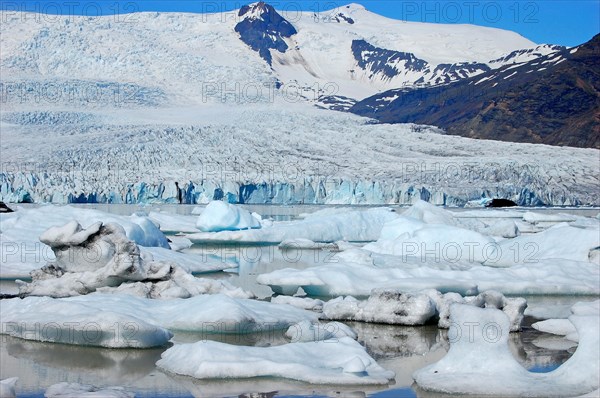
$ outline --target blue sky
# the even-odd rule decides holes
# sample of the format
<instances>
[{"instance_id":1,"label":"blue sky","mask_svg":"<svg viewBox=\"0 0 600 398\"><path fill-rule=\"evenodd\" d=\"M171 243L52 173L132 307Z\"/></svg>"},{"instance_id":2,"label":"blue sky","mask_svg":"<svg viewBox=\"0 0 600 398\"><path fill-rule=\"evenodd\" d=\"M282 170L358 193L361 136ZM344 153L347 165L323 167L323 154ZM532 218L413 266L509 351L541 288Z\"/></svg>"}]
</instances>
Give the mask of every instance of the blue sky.
<instances>
[{"instance_id":1,"label":"blue sky","mask_svg":"<svg viewBox=\"0 0 600 398\"><path fill-rule=\"evenodd\" d=\"M443 23L468 23L505 29L515 31L537 43L548 43L572 46L588 41L591 37L600 32L600 0L498 0L494 1L482 0L370 0L355 1L362 4L369 10L388 17L401 20ZM0 8L4 10L24 10L56 14L111 15L139 11L176 11L200 13L205 12L225 11L238 8L248 2L223 0L187 0L183 1L163 0L138 1L118 0L0 0ZM323 11L342 6L352 1L274 0L270 2L278 9L292 13L297 10Z\"/></svg>"}]
</instances>

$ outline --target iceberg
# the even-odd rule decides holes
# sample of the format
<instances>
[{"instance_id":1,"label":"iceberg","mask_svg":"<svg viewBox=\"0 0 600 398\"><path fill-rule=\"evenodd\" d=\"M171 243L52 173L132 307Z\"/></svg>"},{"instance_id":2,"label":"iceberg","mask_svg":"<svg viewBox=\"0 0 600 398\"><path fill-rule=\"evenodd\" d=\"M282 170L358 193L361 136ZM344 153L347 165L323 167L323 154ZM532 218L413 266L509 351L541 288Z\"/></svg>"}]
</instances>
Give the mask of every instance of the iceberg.
<instances>
[{"instance_id":1,"label":"iceberg","mask_svg":"<svg viewBox=\"0 0 600 398\"><path fill-rule=\"evenodd\" d=\"M575 325L570 321L569 316L565 318L549 319L533 323L531 326L535 329L539 331L556 335L563 336L567 339L576 342L580 341ZM570 314L577 315L586 316L588 315L600 317L600 299L592 302L579 302L573 305L570 310Z\"/></svg>"},{"instance_id":2,"label":"iceberg","mask_svg":"<svg viewBox=\"0 0 600 398\"><path fill-rule=\"evenodd\" d=\"M376 242L366 245L363 249L378 253L391 254L397 256L422 258L432 257L434 261L457 262L461 261L476 262L483 262L489 258L485 254L496 247L496 242L492 237L486 236L474 231L446 224L428 224L412 218L402 216L397 219L387 223L383 228L381 236Z\"/></svg>"},{"instance_id":3,"label":"iceberg","mask_svg":"<svg viewBox=\"0 0 600 398\"><path fill-rule=\"evenodd\" d=\"M445 357L438 362L417 371L412 375L418 386L424 390L450 394L492 395L538 397L558 397L582 395L597 390L600 384L600 323L597 315L574 315L569 318L580 335L579 345L573 356L557 369L547 373L535 373L527 371L516 361L509 350L508 341L510 322L508 316L499 310L488 308L483 309L459 304L452 304L450 317L452 325L449 331L450 349Z\"/></svg>"},{"instance_id":4,"label":"iceberg","mask_svg":"<svg viewBox=\"0 0 600 398\"><path fill-rule=\"evenodd\" d=\"M379 268L359 264L338 262L301 270L286 268L257 276L257 283L270 286L273 291L280 294L292 295L301 287L308 295L331 297L345 296L368 297L373 289L395 288L407 292L428 289L434 289L444 292L454 291L466 295L478 294L477 284L470 282L465 282L437 275L432 275L428 277L413 277L404 270L393 268Z\"/></svg>"},{"instance_id":5,"label":"iceberg","mask_svg":"<svg viewBox=\"0 0 600 398\"><path fill-rule=\"evenodd\" d=\"M14 277L28 277L30 272L43 266L48 262L54 260L54 254L50 248L39 241L39 236L51 227L61 226L75 219L85 229L98 222L119 224L123 228L128 239L143 247L158 247L166 250L171 249L168 240L158 227L145 216L119 216L92 209L87 209L70 206L43 205L35 208L26 208L19 206L14 213L0 213L0 235L1 239L0 252L0 276L5 278Z\"/></svg>"},{"instance_id":6,"label":"iceberg","mask_svg":"<svg viewBox=\"0 0 600 398\"><path fill-rule=\"evenodd\" d=\"M55 255L55 260L44 267L31 273L32 283L19 282L19 294L24 295L63 297L87 294L99 290L105 292L114 291L152 298L185 298L200 294L213 293L222 293L237 297L248 298L254 295L223 281L197 279L174 263L157 261L148 253L143 255L136 243L128 239L123 228L119 224L98 222L85 229L76 221L72 221L61 227L51 227L40 236L40 240L51 248Z\"/></svg>"},{"instance_id":7,"label":"iceberg","mask_svg":"<svg viewBox=\"0 0 600 398\"><path fill-rule=\"evenodd\" d=\"M542 321L536 322L531 325L536 330L546 333L563 336L576 335L576 329L574 325L567 319L550 319ZM574 340L577 341L577 339Z\"/></svg>"},{"instance_id":8,"label":"iceberg","mask_svg":"<svg viewBox=\"0 0 600 398\"><path fill-rule=\"evenodd\" d=\"M57 342L69 344L111 347L150 347L164 345L172 336L171 331L195 332L203 336L214 334L237 334L264 331L284 330L302 321L318 322L318 314L290 306L248 299L238 299L219 294L197 296L187 299L156 300L121 294L107 294L93 293L88 295L64 298L31 297L2 300L1 333L30 340Z\"/></svg>"},{"instance_id":9,"label":"iceberg","mask_svg":"<svg viewBox=\"0 0 600 398\"><path fill-rule=\"evenodd\" d=\"M163 346L171 339L172 335L168 330L153 323L147 322L146 318L132 311L128 313L106 309L116 307L107 305L92 308L86 303L69 302L45 297L30 297L23 299L17 299L3 300L2 307L1 333L28 340L44 341L56 343L117 348L123 348L127 347L140 348Z\"/></svg>"},{"instance_id":10,"label":"iceberg","mask_svg":"<svg viewBox=\"0 0 600 398\"><path fill-rule=\"evenodd\" d=\"M519 297L505 297L502 293L492 290L487 290L476 296L472 296L462 297L455 293L447 293L443 295L435 291L425 291L436 304L436 309L439 317L438 324L439 328L448 328L451 326L450 317L450 308L455 303L463 304L483 308L495 308L504 312L509 318L510 323L509 330L512 332L520 331L522 322L527 304L526 299Z\"/></svg>"},{"instance_id":11,"label":"iceberg","mask_svg":"<svg viewBox=\"0 0 600 398\"><path fill-rule=\"evenodd\" d=\"M435 303L425 294L420 293L410 294L403 293L397 290L375 289L371 294L367 301L361 302L352 297L338 298L327 302L323 307L323 313L326 319L337 320L345 320L403 325L422 325L435 316L436 312Z\"/></svg>"},{"instance_id":12,"label":"iceberg","mask_svg":"<svg viewBox=\"0 0 600 398\"><path fill-rule=\"evenodd\" d=\"M485 291L476 296L470 296L464 297L456 293L449 293L443 294L436 290L431 289L409 293L394 289L374 289L366 301L360 301L351 296L337 298L326 302L323 306L323 319L367 322L398 325L423 325L437 318L438 328L450 328L450 307L455 303L459 303L484 308L496 308L501 310L510 318L510 331L520 331L526 305L526 299L520 298L507 298L497 291Z\"/></svg>"},{"instance_id":13,"label":"iceberg","mask_svg":"<svg viewBox=\"0 0 600 398\"><path fill-rule=\"evenodd\" d=\"M271 303L278 304L285 304L293 306L302 309L320 312L322 311L324 303L322 300L305 297L296 297L280 295L271 298Z\"/></svg>"},{"instance_id":14,"label":"iceberg","mask_svg":"<svg viewBox=\"0 0 600 398\"><path fill-rule=\"evenodd\" d=\"M269 243L278 244L287 240L306 239L315 242L322 242L329 243L339 241L366 242L378 239L384 224L389 221L397 218L397 214L388 208L375 208L366 210L347 210L331 212L323 214L319 212L313 213L302 220L285 222L275 222L270 226L265 226L259 229L249 229L237 231L206 232L185 235L192 241L197 243L216 242L261 243Z\"/></svg>"},{"instance_id":15,"label":"iceberg","mask_svg":"<svg viewBox=\"0 0 600 398\"><path fill-rule=\"evenodd\" d=\"M196 226L200 231L207 232L234 231L261 228L260 220L256 218L248 211L238 206L221 201L211 201L206 207L197 219Z\"/></svg>"},{"instance_id":16,"label":"iceberg","mask_svg":"<svg viewBox=\"0 0 600 398\"><path fill-rule=\"evenodd\" d=\"M600 295L600 268L592 263L558 259L550 259L531 264L527 263L504 268L498 268L475 264L457 267L456 265L430 259L415 259L410 257L390 256L380 258L365 250L359 251L347 261L341 256L337 256L337 263L329 263L302 270L287 268L260 275L256 278L258 283L270 286L276 293L293 295L300 286L308 295L333 297L344 296L367 297L374 288L393 288L408 292L429 289L435 289L444 293L455 292L464 296L475 295L480 291L493 290L509 295Z\"/></svg>"},{"instance_id":17,"label":"iceberg","mask_svg":"<svg viewBox=\"0 0 600 398\"><path fill-rule=\"evenodd\" d=\"M495 252L490 252L489 257L483 264L496 267L503 266L508 267L518 264L537 264L541 267L546 266L547 260L558 259L590 263L592 251L600 246L600 224L592 225L586 227L572 226L567 223L559 223L543 231L533 234L523 235L512 239L508 239L497 244Z\"/></svg>"},{"instance_id":18,"label":"iceberg","mask_svg":"<svg viewBox=\"0 0 600 398\"><path fill-rule=\"evenodd\" d=\"M158 367L170 373L202 379L232 379L266 377L279 377L316 384L355 385L373 385L389 383L395 376L393 372L387 371L377 364L375 360L368 355L364 347L350 337L343 337L338 339L314 342L300 342L271 347L243 347L210 341L176 345L165 351L157 363Z\"/></svg>"},{"instance_id":19,"label":"iceberg","mask_svg":"<svg viewBox=\"0 0 600 398\"><path fill-rule=\"evenodd\" d=\"M148 218L157 225L158 225L160 230L164 233L174 234L183 232L184 233L191 233L200 232L196 226L198 216L188 215L182 215L165 212L155 211L150 211L148 214Z\"/></svg>"},{"instance_id":20,"label":"iceberg","mask_svg":"<svg viewBox=\"0 0 600 398\"><path fill-rule=\"evenodd\" d=\"M285 336L290 339L292 343L300 342L323 341L327 340L328 341L335 340L344 337L349 337L355 340L357 339L357 334L353 329L346 325L339 322L317 323L313 323L309 321L304 321L291 326L286 332Z\"/></svg>"}]
</instances>

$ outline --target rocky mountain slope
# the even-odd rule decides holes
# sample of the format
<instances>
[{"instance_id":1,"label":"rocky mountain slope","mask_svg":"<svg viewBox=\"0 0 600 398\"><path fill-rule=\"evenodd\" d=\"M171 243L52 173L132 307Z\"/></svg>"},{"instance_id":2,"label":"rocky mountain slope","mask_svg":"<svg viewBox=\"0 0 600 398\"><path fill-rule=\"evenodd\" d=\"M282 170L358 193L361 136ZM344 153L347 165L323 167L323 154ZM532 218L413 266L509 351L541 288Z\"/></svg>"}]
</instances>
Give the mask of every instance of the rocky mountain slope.
<instances>
[{"instance_id":1,"label":"rocky mountain slope","mask_svg":"<svg viewBox=\"0 0 600 398\"><path fill-rule=\"evenodd\" d=\"M587 43L572 49L561 49L533 60L488 71L477 76L446 85L428 88L392 90L366 99L351 107L350 111L360 115L372 117L384 123L419 123L435 125L446 129L447 133L475 138L569 146L600 148L600 37L600 33Z\"/></svg>"}]
</instances>

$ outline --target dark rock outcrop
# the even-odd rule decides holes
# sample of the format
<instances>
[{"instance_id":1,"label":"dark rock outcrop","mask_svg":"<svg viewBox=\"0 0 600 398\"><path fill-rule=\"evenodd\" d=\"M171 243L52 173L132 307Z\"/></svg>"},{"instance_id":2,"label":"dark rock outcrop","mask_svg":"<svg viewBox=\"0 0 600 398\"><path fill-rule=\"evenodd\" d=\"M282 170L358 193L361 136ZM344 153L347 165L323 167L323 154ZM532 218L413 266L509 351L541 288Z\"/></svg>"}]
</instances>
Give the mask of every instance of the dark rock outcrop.
<instances>
[{"instance_id":1,"label":"dark rock outcrop","mask_svg":"<svg viewBox=\"0 0 600 398\"><path fill-rule=\"evenodd\" d=\"M238 15L243 18L235 27L235 31L239 33L241 40L249 46L255 51L271 66L272 60L271 49L284 53L289 48L284 39L292 36L297 33L296 29L271 6L263 2L259 2L250 5L246 5L241 8Z\"/></svg>"}]
</instances>

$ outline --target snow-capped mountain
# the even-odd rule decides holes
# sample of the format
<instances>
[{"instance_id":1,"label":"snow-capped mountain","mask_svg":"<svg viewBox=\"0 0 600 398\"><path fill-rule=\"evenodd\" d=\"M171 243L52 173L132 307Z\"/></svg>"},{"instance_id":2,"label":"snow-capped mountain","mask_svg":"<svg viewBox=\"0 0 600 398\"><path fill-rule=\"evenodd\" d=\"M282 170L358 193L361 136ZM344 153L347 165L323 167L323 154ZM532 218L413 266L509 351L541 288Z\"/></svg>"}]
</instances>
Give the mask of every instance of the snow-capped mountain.
<instances>
[{"instance_id":1,"label":"snow-capped mountain","mask_svg":"<svg viewBox=\"0 0 600 398\"><path fill-rule=\"evenodd\" d=\"M105 86L128 83L135 96L142 90L152 96L149 106L229 101L248 102L242 95L227 96L221 94L253 86L260 87L262 91L249 102L270 101L273 95L296 96L301 100L318 101L320 97L339 96L359 100L386 90L404 86L441 84L481 73L513 61L515 52L524 51L531 56L537 55L534 43L512 32L469 25L446 25L403 22L386 18L370 12L360 5L352 4L321 13L303 12L279 12L270 5L260 2L229 12L214 14L138 13L120 19L109 16L97 18L20 13L7 13L0 28L2 53L0 63L4 80L13 83L70 85L73 91L83 90L81 86L93 84L96 91L113 91ZM65 102L62 98L54 104Z\"/></svg>"},{"instance_id":2,"label":"snow-capped mountain","mask_svg":"<svg viewBox=\"0 0 600 398\"><path fill-rule=\"evenodd\" d=\"M600 78L598 72L600 57L600 34L587 43L572 49L557 46L525 51L517 51L502 59L512 63L471 78L464 79L448 85L424 88L396 89L365 99L352 106L349 110L360 115L376 118L385 123L419 123L435 125L446 129L448 133L472 137L498 140L600 148Z\"/></svg>"},{"instance_id":3,"label":"snow-capped mountain","mask_svg":"<svg viewBox=\"0 0 600 398\"><path fill-rule=\"evenodd\" d=\"M597 204L598 173L589 173L598 151L485 141L443 135L444 131L432 126L374 124L374 120L329 109L348 110L359 101L384 92L388 103L397 95L390 89L445 85L476 78L562 51L550 46L538 46L513 32L474 26L410 23L385 18L355 4L320 13L279 11L262 2L221 14L143 13L95 18L7 12L0 27L1 110L0 119L2 166L0 173L0 201L139 203L166 202L203 203L216 198L245 203L411 203L420 198L437 204L458 205L485 197L505 197L524 205L554 204L559 205Z\"/></svg>"}]
</instances>

